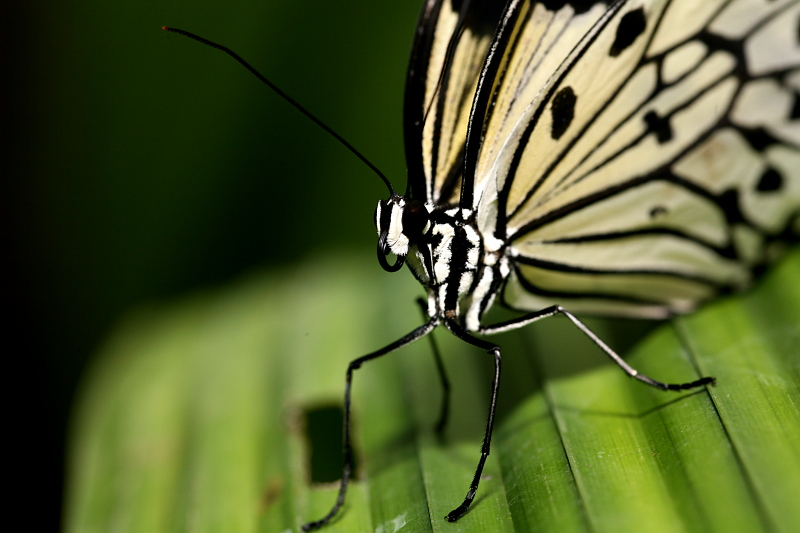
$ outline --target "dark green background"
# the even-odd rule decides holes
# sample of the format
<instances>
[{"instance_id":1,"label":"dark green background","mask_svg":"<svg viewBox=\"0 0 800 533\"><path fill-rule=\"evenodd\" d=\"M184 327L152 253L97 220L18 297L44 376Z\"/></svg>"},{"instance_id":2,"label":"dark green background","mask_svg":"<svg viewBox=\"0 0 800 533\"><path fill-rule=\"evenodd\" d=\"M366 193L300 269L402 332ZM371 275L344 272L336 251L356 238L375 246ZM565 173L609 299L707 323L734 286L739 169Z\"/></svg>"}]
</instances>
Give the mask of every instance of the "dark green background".
<instances>
[{"instance_id":1,"label":"dark green background","mask_svg":"<svg viewBox=\"0 0 800 533\"><path fill-rule=\"evenodd\" d=\"M385 196L385 188L360 162L221 53L159 29L163 24L184 28L231 47L355 145L400 186L405 186L401 118L405 68L419 1L377 2L367 0L292 2L272 0L236 2L105 2L91 1L16 3L3 7L5 109L3 234L6 238L6 307L12 313L5 380L19 387L9 413L23 422L16 436L26 474L13 482L15 495L36 508L27 518L29 531L57 528L61 495L64 435L71 400L91 354L124 311L143 302L170 300L197 289L222 284L253 268L291 264L320 249L341 249L373 258L375 242L372 215L377 198Z\"/></svg>"}]
</instances>

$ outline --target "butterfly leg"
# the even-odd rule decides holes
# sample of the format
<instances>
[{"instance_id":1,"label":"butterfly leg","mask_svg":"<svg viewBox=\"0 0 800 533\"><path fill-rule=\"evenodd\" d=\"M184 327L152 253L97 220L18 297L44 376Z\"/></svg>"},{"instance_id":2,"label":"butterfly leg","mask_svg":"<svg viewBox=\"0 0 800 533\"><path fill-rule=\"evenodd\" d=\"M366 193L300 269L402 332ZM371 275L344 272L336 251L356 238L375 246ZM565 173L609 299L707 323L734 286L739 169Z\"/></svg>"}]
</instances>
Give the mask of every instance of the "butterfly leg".
<instances>
[{"instance_id":1,"label":"butterfly leg","mask_svg":"<svg viewBox=\"0 0 800 533\"><path fill-rule=\"evenodd\" d=\"M400 339L381 349L351 361L346 372L346 377L344 399L343 428L343 470L337 500L329 513L319 520L302 524L302 531L310 531L318 528L328 523L338 512L344 503L347 487L353 467L353 456L352 452L350 415L351 411L351 390L352 378L354 371L360 368L364 363L397 350L417 340L430 333L439 323L439 318L432 318L428 322L417 328Z\"/></svg>"},{"instance_id":2,"label":"butterfly leg","mask_svg":"<svg viewBox=\"0 0 800 533\"><path fill-rule=\"evenodd\" d=\"M629 376L649 385L662 390L672 390L676 391L690 389L714 383L715 377L703 377L692 382L672 384L658 381L640 373L626 362L582 322L570 312L560 306L553 306L536 312L530 313L515 319L489 326L481 327L477 333L488 335L519 328L538 320L558 314L564 315Z\"/></svg>"},{"instance_id":3,"label":"butterfly leg","mask_svg":"<svg viewBox=\"0 0 800 533\"><path fill-rule=\"evenodd\" d=\"M467 511L475 497L486 460L489 454L499 388L501 361L501 351L499 346L477 338L468 333L464 328L452 319L446 319L445 324L448 329L459 338L472 345L485 350L494 357L495 369L492 385L492 390L489 410L484 437L481 449L481 455L473 478L466 496L462 503L445 517L447 521L454 522L461 518Z\"/></svg>"},{"instance_id":4,"label":"butterfly leg","mask_svg":"<svg viewBox=\"0 0 800 533\"><path fill-rule=\"evenodd\" d=\"M442 388L442 402L440 408L440 414L437 422L435 428L437 435L441 435L447 423L449 416L450 392L450 385L439 349L434 336L428 336ZM424 318L428 319L427 308L427 304L423 298L418 298L416 303L420 306Z\"/></svg>"}]
</instances>

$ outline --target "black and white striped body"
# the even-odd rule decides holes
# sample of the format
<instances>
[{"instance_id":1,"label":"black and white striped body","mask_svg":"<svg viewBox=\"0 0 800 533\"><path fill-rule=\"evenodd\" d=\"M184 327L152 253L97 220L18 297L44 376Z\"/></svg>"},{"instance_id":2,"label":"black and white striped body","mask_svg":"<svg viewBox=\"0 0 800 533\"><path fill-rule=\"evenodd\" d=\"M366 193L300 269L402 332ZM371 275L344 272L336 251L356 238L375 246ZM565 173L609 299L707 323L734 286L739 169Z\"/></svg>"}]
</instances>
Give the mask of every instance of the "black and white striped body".
<instances>
[{"instance_id":1,"label":"black and white striped body","mask_svg":"<svg viewBox=\"0 0 800 533\"><path fill-rule=\"evenodd\" d=\"M472 211L456 207L442 208L426 205L415 214L426 217L422 233L404 229L404 222L412 218L403 214L410 201L404 197L394 196L387 201L380 201L376 213L376 224L379 235L387 234L387 246L393 254L403 257L418 280L428 290L428 313L430 317L451 318L457 319L466 330L476 332L480 330L480 319L491 306L500 287L509 274L509 250L501 240L482 234L478 228ZM411 224L418 228L421 223Z\"/></svg>"}]
</instances>

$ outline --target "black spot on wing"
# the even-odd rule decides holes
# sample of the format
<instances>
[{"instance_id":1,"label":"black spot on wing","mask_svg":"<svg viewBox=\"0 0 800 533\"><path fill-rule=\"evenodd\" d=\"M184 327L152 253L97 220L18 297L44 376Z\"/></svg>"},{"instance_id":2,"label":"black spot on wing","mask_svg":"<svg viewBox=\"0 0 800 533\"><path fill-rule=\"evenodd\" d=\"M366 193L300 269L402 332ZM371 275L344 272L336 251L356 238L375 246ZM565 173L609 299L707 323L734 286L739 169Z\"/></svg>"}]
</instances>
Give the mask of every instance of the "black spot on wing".
<instances>
[{"instance_id":1,"label":"black spot on wing","mask_svg":"<svg viewBox=\"0 0 800 533\"><path fill-rule=\"evenodd\" d=\"M659 144L663 144L673 139L673 133L668 117L660 117L652 110L647 112L643 118L647 125L648 131L655 134Z\"/></svg>"},{"instance_id":2,"label":"black spot on wing","mask_svg":"<svg viewBox=\"0 0 800 533\"><path fill-rule=\"evenodd\" d=\"M792 107L789 118L791 120L795 120L800 118L800 93L794 92L793 104Z\"/></svg>"},{"instance_id":3,"label":"black spot on wing","mask_svg":"<svg viewBox=\"0 0 800 533\"><path fill-rule=\"evenodd\" d=\"M638 8L627 13L621 19L617 30L615 39L609 51L610 57L617 57L635 41L644 31L646 27L646 21L644 12L642 8Z\"/></svg>"},{"instance_id":4,"label":"black spot on wing","mask_svg":"<svg viewBox=\"0 0 800 533\"><path fill-rule=\"evenodd\" d=\"M659 217L665 216L668 212L667 208L661 205L657 205L650 209L649 215L651 219L655 219Z\"/></svg>"},{"instance_id":5,"label":"black spot on wing","mask_svg":"<svg viewBox=\"0 0 800 533\"><path fill-rule=\"evenodd\" d=\"M544 7L550 11L556 11L560 10L566 6L570 6L574 10L575 14L581 14L587 12L592 7L597 4L608 5L608 1L588 0L541 0ZM502 4L504 2L497 2Z\"/></svg>"},{"instance_id":6,"label":"black spot on wing","mask_svg":"<svg viewBox=\"0 0 800 533\"><path fill-rule=\"evenodd\" d=\"M573 120L576 100L575 92L568 86L563 88L554 96L551 107L552 117L552 128L551 135L554 140L558 140L565 132Z\"/></svg>"},{"instance_id":7,"label":"black spot on wing","mask_svg":"<svg viewBox=\"0 0 800 533\"><path fill-rule=\"evenodd\" d=\"M783 178L779 172L772 168L768 168L761 176L756 186L756 190L760 192L774 192L780 190L783 185Z\"/></svg>"},{"instance_id":8,"label":"black spot on wing","mask_svg":"<svg viewBox=\"0 0 800 533\"><path fill-rule=\"evenodd\" d=\"M767 147L778 144L782 144L774 136L761 127L755 128L749 128L737 127L738 130L753 149L759 152L763 152Z\"/></svg>"}]
</instances>

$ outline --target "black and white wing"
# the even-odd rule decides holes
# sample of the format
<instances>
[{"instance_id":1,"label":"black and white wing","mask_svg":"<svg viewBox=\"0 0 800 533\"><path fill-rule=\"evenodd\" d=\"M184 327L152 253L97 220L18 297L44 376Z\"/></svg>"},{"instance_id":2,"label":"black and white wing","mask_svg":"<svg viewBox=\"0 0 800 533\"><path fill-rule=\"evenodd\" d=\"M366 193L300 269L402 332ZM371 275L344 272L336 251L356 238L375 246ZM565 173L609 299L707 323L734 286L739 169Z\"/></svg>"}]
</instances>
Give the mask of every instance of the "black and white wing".
<instances>
[{"instance_id":1,"label":"black and white wing","mask_svg":"<svg viewBox=\"0 0 800 533\"><path fill-rule=\"evenodd\" d=\"M496 17L497 33L489 42L467 15L459 20L451 2L431 2L426 15L448 10L450 25L432 21L417 38L414 61L427 75L410 72L406 98L407 110L416 108L415 125L429 112L421 127L406 123L406 137L410 168L422 169L422 176L411 174L413 194L438 204L458 202L475 210L480 233L504 241L513 267L501 293L504 303L519 310L536 310L556 303L579 312L656 317L687 311L718 292L747 286L754 268L773 258L776 241L800 233L800 0L634 0L610 2L513 1ZM470 2L468 14L485 14L478 7L489 2ZM416 57L420 49L428 50L430 61ZM482 66L473 66L481 53L487 57Z\"/></svg>"},{"instance_id":2,"label":"black and white wing","mask_svg":"<svg viewBox=\"0 0 800 533\"><path fill-rule=\"evenodd\" d=\"M456 0L428 0L424 5L418 21L407 78L405 94L404 126L405 144L410 189L415 199L440 206L457 203L460 194L467 126L479 76L493 35L503 13L503 2Z\"/></svg>"}]
</instances>

